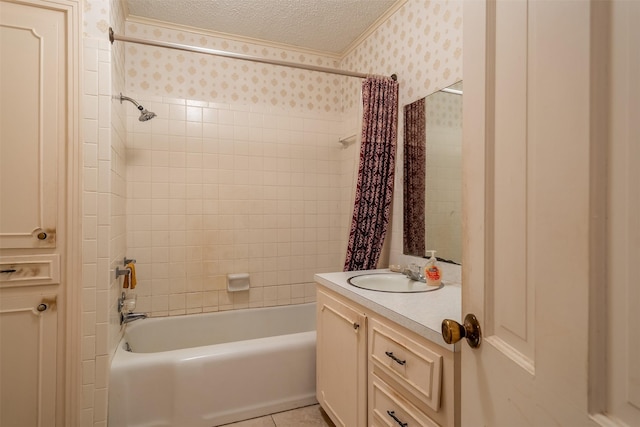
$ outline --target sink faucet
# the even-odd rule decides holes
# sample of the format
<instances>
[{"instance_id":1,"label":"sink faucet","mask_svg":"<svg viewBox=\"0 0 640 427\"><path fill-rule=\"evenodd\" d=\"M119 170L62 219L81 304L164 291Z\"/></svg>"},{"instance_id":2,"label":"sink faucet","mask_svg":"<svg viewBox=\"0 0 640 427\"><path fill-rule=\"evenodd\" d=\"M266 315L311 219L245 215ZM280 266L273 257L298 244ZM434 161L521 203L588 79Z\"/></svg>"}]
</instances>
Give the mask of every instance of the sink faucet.
<instances>
[{"instance_id":1,"label":"sink faucet","mask_svg":"<svg viewBox=\"0 0 640 427\"><path fill-rule=\"evenodd\" d=\"M125 313L121 312L120 317L120 324L126 324L132 322L136 320L143 319L148 317L146 313Z\"/></svg>"},{"instance_id":2,"label":"sink faucet","mask_svg":"<svg viewBox=\"0 0 640 427\"><path fill-rule=\"evenodd\" d=\"M403 274L412 280L422 282L426 282L426 278L422 272L422 268L416 264L414 263L413 263L408 266L408 268L404 269Z\"/></svg>"}]
</instances>

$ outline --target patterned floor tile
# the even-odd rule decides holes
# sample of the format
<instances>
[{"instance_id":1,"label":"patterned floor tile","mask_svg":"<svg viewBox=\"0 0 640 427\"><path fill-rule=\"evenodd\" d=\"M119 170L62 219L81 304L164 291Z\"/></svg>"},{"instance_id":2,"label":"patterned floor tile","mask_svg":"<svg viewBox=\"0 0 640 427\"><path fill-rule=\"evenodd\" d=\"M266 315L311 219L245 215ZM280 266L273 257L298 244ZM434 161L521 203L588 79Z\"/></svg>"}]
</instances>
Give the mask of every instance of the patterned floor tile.
<instances>
[{"instance_id":1,"label":"patterned floor tile","mask_svg":"<svg viewBox=\"0 0 640 427\"><path fill-rule=\"evenodd\" d=\"M334 425L324 413L321 409L319 405L314 405L296 409L289 411L273 414L272 415L276 427L334 427Z\"/></svg>"},{"instance_id":2,"label":"patterned floor tile","mask_svg":"<svg viewBox=\"0 0 640 427\"><path fill-rule=\"evenodd\" d=\"M271 416L263 416L265 417L256 418L225 425L224 427L275 427L276 425L273 420Z\"/></svg>"}]
</instances>

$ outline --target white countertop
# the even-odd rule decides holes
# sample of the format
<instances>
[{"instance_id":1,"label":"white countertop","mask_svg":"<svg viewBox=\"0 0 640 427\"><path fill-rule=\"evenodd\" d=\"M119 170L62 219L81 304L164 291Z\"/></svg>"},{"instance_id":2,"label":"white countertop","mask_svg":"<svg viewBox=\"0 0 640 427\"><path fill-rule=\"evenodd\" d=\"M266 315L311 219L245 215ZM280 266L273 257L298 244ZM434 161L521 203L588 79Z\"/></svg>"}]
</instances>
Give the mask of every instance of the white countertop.
<instances>
[{"instance_id":1,"label":"white countertop","mask_svg":"<svg viewBox=\"0 0 640 427\"><path fill-rule=\"evenodd\" d=\"M353 276L371 273L390 273L388 269L315 274L315 281L321 285L340 294L382 316L422 336L430 341L451 351L459 351L459 345L446 344L441 335L441 324L443 319L447 318L461 322L461 288L460 283L453 283L446 280L447 273L443 267L444 287L435 291L416 293L394 293L375 291L359 288L349 284L347 280ZM454 272L453 277L457 277Z\"/></svg>"}]
</instances>

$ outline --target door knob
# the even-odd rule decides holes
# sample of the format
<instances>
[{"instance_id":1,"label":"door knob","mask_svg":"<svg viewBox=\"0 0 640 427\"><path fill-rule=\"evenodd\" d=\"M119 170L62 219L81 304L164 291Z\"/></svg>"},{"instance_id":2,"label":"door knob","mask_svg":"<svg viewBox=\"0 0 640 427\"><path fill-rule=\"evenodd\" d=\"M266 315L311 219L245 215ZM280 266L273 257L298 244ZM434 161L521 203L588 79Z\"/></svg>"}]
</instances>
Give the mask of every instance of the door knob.
<instances>
[{"instance_id":1,"label":"door knob","mask_svg":"<svg viewBox=\"0 0 640 427\"><path fill-rule=\"evenodd\" d=\"M448 344L453 344L459 341L463 338L466 338L469 345L473 348L478 348L481 343L481 339L482 335L480 325L475 315L471 314L467 314L462 325L455 321L450 319L446 319L442 321L442 334L444 341Z\"/></svg>"}]
</instances>

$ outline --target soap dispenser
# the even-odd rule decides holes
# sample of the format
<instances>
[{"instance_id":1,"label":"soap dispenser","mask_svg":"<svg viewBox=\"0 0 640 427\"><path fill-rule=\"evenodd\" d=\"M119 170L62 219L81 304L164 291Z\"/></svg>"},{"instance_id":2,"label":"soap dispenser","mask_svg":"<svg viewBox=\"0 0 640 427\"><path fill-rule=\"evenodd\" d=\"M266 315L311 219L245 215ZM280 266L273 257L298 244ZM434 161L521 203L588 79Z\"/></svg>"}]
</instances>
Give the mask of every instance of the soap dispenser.
<instances>
[{"instance_id":1,"label":"soap dispenser","mask_svg":"<svg viewBox=\"0 0 640 427\"><path fill-rule=\"evenodd\" d=\"M426 284L430 286L441 286L441 272L440 268L436 264L437 260L435 256L436 250L429 250L431 256L428 260L424 268L424 275L426 280Z\"/></svg>"}]
</instances>

